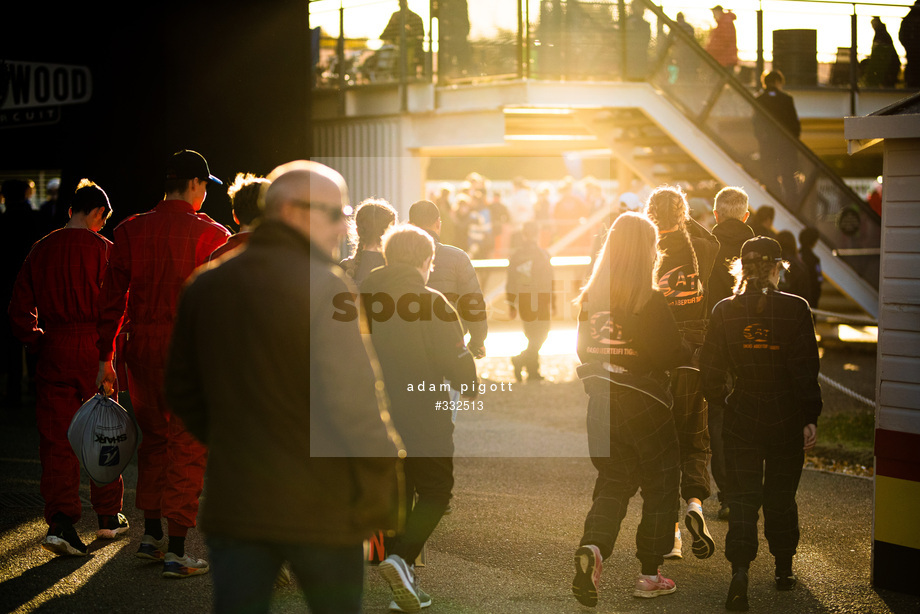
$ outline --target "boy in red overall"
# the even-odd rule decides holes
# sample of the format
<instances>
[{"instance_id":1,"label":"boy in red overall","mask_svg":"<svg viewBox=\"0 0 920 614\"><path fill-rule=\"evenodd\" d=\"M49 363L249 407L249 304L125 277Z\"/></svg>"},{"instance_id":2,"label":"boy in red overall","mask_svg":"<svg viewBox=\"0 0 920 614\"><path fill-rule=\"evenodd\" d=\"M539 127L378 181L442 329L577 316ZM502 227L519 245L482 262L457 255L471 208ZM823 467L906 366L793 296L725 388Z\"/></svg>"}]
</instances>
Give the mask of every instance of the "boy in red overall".
<instances>
[{"instance_id":1,"label":"boy in red overall","mask_svg":"<svg viewBox=\"0 0 920 614\"><path fill-rule=\"evenodd\" d=\"M18 274L9 308L12 329L17 338L38 354L36 377L37 391L36 414L40 437L39 450L42 467L40 490L45 503L44 514L50 529L41 544L44 549L59 555L86 556L87 549L73 526L81 517L80 487L80 466L66 436L72 417L83 403L95 394L98 298L112 243L98 234L112 212L107 195L100 187L85 178L79 185L72 200L70 218L65 227L54 231L35 243ZM97 536L111 539L128 530L128 523L122 513L123 480L119 479L103 487L91 482L90 497L99 522Z\"/></svg>"},{"instance_id":2,"label":"boy in red overall","mask_svg":"<svg viewBox=\"0 0 920 614\"><path fill-rule=\"evenodd\" d=\"M114 386L116 376L112 363L115 339L126 317L131 321L131 333L125 345L125 360L131 399L143 437L138 453L138 476L136 504L145 514L145 532L136 557L164 562L163 577L178 578L207 573L208 562L185 555L185 538L189 529L195 527L208 450L189 434L180 420L170 413L163 398L163 373L180 289L193 270L204 263L215 249L226 242L230 232L199 211L205 199L207 183L222 183L211 174L204 158L196 152L184 150L173 155L167 168L165 198L149 212L129 217L114 230L115 241L101 296L98 329L99 371L96 382L109 390ZM161 517L168 521L168 540L163 534Z\"/></svg>"}]
</instances>

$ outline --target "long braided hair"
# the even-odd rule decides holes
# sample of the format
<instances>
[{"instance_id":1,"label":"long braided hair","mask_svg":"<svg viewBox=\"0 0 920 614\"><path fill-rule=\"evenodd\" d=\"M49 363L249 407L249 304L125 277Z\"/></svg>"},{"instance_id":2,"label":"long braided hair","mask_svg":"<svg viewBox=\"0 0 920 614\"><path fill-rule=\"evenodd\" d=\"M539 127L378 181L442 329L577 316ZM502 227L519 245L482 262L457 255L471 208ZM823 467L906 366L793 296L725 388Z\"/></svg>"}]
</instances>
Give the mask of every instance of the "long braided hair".
<instances>
[{"instance_id":1,"label":"long braided hair","mask_svg":"<svg viewBox=\"0 0 920 614\"><path fill-rule=\"evenodd\" d=\"M356 246L352 257L345 268L349 276L354 277L359 267L363 252L369 248L379 248L381 244L381 238L388 228L396 222L397 214L394 208L384 199L369 198L360 203L348 227L349 239Z\"/></svg>"},{"instance_id":2,"label":"long braided hair","mask_svg":"<svg viewBox=\"0 0 920 614\"><path fill-rule=\"evenodd\" d=\"M680 187L664 185L655 189L649 197L646 206L646 214L655 225L660 233L676 227L685 240L691 256L693 269L696 276L697 283L701 284L698 261L687 228L687 224L689 220L689 206L684 192ZM656 282L661 278L661 259L655 273Z\"/></svg>"}]
</instances>

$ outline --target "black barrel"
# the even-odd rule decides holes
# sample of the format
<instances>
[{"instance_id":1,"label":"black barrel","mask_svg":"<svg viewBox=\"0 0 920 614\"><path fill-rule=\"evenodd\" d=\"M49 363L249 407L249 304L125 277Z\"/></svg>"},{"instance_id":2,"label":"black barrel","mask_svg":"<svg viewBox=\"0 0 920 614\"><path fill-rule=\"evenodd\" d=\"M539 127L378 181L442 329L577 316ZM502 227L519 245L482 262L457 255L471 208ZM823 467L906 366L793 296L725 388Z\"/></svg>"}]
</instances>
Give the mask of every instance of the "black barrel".
<instances>
[{"instance_id":1,"label":"black barrel","mask_svg":"<svg viewBox=\"0 0 920 614\"><path fill-rule=\"evenodd\" d=\"M785 29L787 30L773 30L773 69L783 73L787 85L796 86L817 86L817 29Z\"/></svg>"}]
</instances>

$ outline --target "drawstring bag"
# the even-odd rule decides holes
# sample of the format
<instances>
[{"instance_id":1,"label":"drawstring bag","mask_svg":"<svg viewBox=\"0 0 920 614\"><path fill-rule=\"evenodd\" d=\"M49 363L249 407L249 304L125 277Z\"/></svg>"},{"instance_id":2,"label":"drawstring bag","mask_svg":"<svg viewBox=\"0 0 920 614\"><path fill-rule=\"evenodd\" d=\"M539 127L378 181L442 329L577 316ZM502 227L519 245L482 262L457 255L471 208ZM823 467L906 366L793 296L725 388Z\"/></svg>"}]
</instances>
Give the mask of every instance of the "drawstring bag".
<instances>
[{"instance_id":1,"label":"drawstring bag","mask_svg":"<svg viewBox=\"0 0 920 614\"><path fill-rule=\"evenodd\" d=\"M133 415L115 401L99 392L81 406L74 415L68 430L67 436L73 450L83 468L97 485L105 485L117 480L131 460L137 449L139 442L139 428Z\"/></svg>"}]
</instances>

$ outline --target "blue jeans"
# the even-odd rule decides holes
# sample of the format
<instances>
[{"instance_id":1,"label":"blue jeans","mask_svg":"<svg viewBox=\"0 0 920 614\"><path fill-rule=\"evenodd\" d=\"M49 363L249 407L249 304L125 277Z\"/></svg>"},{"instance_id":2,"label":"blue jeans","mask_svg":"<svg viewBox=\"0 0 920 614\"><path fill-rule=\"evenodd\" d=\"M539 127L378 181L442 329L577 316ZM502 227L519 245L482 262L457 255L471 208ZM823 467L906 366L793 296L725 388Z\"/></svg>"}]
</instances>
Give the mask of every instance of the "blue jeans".
<instances>
[{"instance_id":1,"label":"blue jeans","mask_svg":"<svg viewBox=\"0 0 920 614\"><path fill-rule=\"evenodd\" d=\"M316 614L359 614L362 610L362 597L364 577L364 554L362 544L340 547L320 545L249 541L224 537L207 537L214 594L214 611L218 613L268 613L275 579L283 562L289 562L301 588L310 611Z\"/></svg>"}]
</instances>

